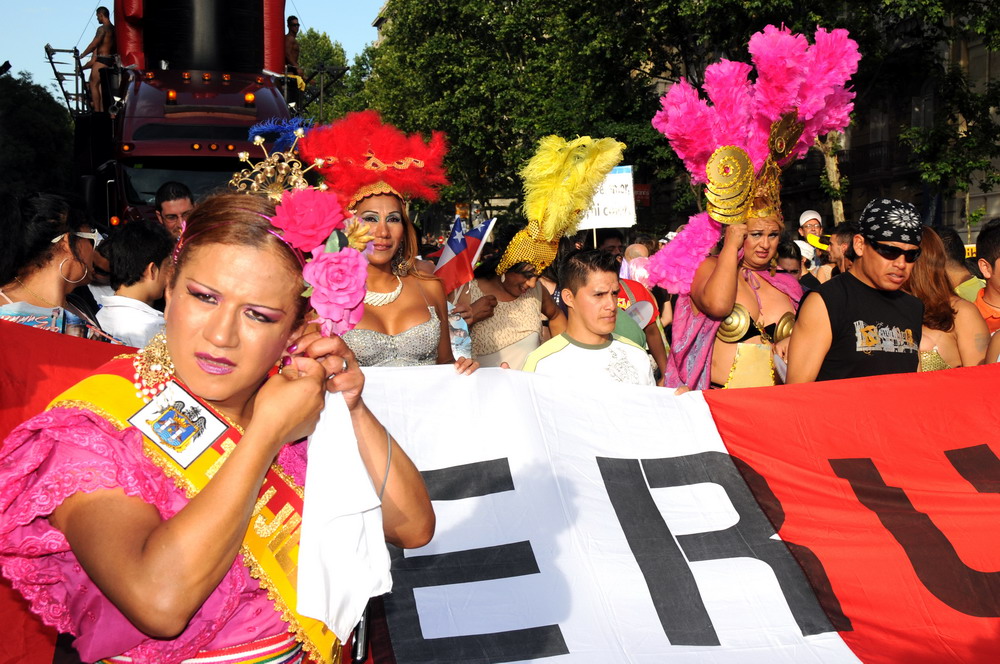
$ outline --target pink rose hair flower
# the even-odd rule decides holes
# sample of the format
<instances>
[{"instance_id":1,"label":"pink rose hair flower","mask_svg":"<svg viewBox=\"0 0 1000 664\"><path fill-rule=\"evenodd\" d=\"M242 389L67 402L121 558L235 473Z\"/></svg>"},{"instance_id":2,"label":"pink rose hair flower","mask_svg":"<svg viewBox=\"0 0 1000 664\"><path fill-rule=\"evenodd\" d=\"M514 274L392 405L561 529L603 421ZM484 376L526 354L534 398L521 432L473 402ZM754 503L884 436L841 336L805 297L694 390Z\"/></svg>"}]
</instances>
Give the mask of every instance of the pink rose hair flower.
<instances>
[{"instance_id":1,"label":"pink rose hair flower","mask_svg":"<svg viewBox=\"0 0 1000 664\"><path fill-rule=\"evenodd\" d=\"M303 273L304 279L312 288L310 303L319 316L321 331L324 336L339 335L355 327L363 315L363 300L366 290L365 285L367 277L367 260L363 254L353 249L344 249L334 253L328 252L314 253L314 258L306 264Z\"/></svg>"},{"instance_id":2,"label":"pink rose hair flower","mask_svg":"<svg viewBox=\"0 0 1000 664\"><path fill-rule=\"evenodd\" d=\"M325 243L328 237L334 232L345 228L346 215L343 207L335 193L312 188L284 192L271 223L282 232L282 238L293 247L305 252Z\"/></svg>"}]
</instances>

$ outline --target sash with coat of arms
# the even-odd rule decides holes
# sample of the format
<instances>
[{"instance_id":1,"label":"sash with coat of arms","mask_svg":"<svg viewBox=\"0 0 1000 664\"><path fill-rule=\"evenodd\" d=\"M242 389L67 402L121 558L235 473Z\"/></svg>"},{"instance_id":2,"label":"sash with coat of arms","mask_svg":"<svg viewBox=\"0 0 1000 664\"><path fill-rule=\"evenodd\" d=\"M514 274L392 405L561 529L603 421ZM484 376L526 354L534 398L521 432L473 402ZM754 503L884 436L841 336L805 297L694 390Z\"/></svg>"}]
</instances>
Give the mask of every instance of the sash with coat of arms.
<instances>
[{"instance_id":1,"label":"sash with coat of arms","mask_svg":"<svg viewBox=\"0 0 1000 664\"><path fill-rule=\"evenodd\" d=\"M163 390L150 399L144 399L133 384L133 355L117 357L52 401L47 408L66 407L85 409L105 419L120 430L133 426L143 434L143 453L191 498L206 486L241 440L243 431L175 380L166 383ZM297 594L297 566L304 491L275 461L267 471L241 548L241 554L253 577L257 579L310 659L327 664L340 661L340 644L335 635L320 621L300 615L295 611Z\"/></svg>"}]
</instances>

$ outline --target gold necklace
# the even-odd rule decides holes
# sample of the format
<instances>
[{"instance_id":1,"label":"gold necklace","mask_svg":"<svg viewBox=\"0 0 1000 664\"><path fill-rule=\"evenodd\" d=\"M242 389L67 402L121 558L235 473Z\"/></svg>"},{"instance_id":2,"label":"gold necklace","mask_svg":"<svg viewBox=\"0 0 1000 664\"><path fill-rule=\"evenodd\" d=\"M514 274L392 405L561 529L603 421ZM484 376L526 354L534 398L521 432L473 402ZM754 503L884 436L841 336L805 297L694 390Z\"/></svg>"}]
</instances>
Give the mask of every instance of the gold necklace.
<instances>
[{"instance_id":1,"label":"gold necklace","mask_svg":"<svg viewBox=\"0 0 1000 664\"><path fill-rule=\"evenodd\" d=\"M42 297L33 291L28 287L17 277L15 277L15 280L27 293L45 304L46 306L56 308L61 308L61 306L53 303Z\"/></svg>"}]
</instances>

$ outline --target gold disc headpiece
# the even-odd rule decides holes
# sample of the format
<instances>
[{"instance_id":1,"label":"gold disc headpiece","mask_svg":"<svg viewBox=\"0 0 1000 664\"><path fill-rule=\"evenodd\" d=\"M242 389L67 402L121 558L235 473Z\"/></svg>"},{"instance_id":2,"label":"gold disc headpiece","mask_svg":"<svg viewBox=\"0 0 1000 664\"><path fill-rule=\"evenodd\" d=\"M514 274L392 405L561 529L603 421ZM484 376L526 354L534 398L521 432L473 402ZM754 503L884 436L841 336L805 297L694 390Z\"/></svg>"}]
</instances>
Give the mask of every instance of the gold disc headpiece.
<instances>
[{"instance_id":1,"label":"gold disc headpiece","mask_svg":"<svg viewBox=\"0 0 1000 664\"><path fill-rule=\"evenodd\" d=\"M780 178L783 164L790 154L803 130L804 124L796 119L796 113L788 113L772 124L769 137L769 154L759 173L755 175L751 159L744 149L734 146L723 146L716 149L706 164L707 183L705 192L709 216L718 223L729 224L744 223L752 218L782 217L780 199Z\"/></svg>"}]
</instances>

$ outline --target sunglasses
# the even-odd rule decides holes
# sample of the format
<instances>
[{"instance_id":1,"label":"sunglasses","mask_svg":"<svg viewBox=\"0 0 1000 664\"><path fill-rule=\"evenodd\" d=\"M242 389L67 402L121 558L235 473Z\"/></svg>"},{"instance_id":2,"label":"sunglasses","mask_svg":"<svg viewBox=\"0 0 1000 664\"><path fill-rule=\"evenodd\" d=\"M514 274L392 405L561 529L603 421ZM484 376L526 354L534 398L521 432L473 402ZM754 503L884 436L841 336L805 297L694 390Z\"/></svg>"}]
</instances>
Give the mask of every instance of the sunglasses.
<instances>
[{"instance_id":1,"label":"sunglasses","mask_svg":"<svg viewBox=\"0 0 1000 664\"><path fill-rule=\"evenodd\" d=\"M97 231L84 232L82 231L72 232L72 235L83 238L92 240L94 244L95 251L97 248L105 238L102 234ZM63 233L51 240L51 244L55 244L62 240L68 233Z\"/></svg>"},{"instance_id":2,"label":"sunglasses","mask_svg":"<svg viewBox=\"0 0 1000 664\"><path fill-rule=\"evenodd\" d=\"M168 214L164 214L160 213L162 217L166 220L171 222L175 222L179 220L187 220L192 212L193 212L193 208L192 208L179 214L174 213Z\"/></svg>"},{"instance_id":3,"label":"sunglasses","mask_svg":"<svg viewBox=\"0 0 1000 664\"><path fill-rule=\"evenodd\" d=\"M914 263L921 254L921 248L905 250L894 246L881 243L870 239L865 239L866 243L870 245L880 256L889 261L894 261L902 255L906 263Z\"/></svg>"}]
</instances>

